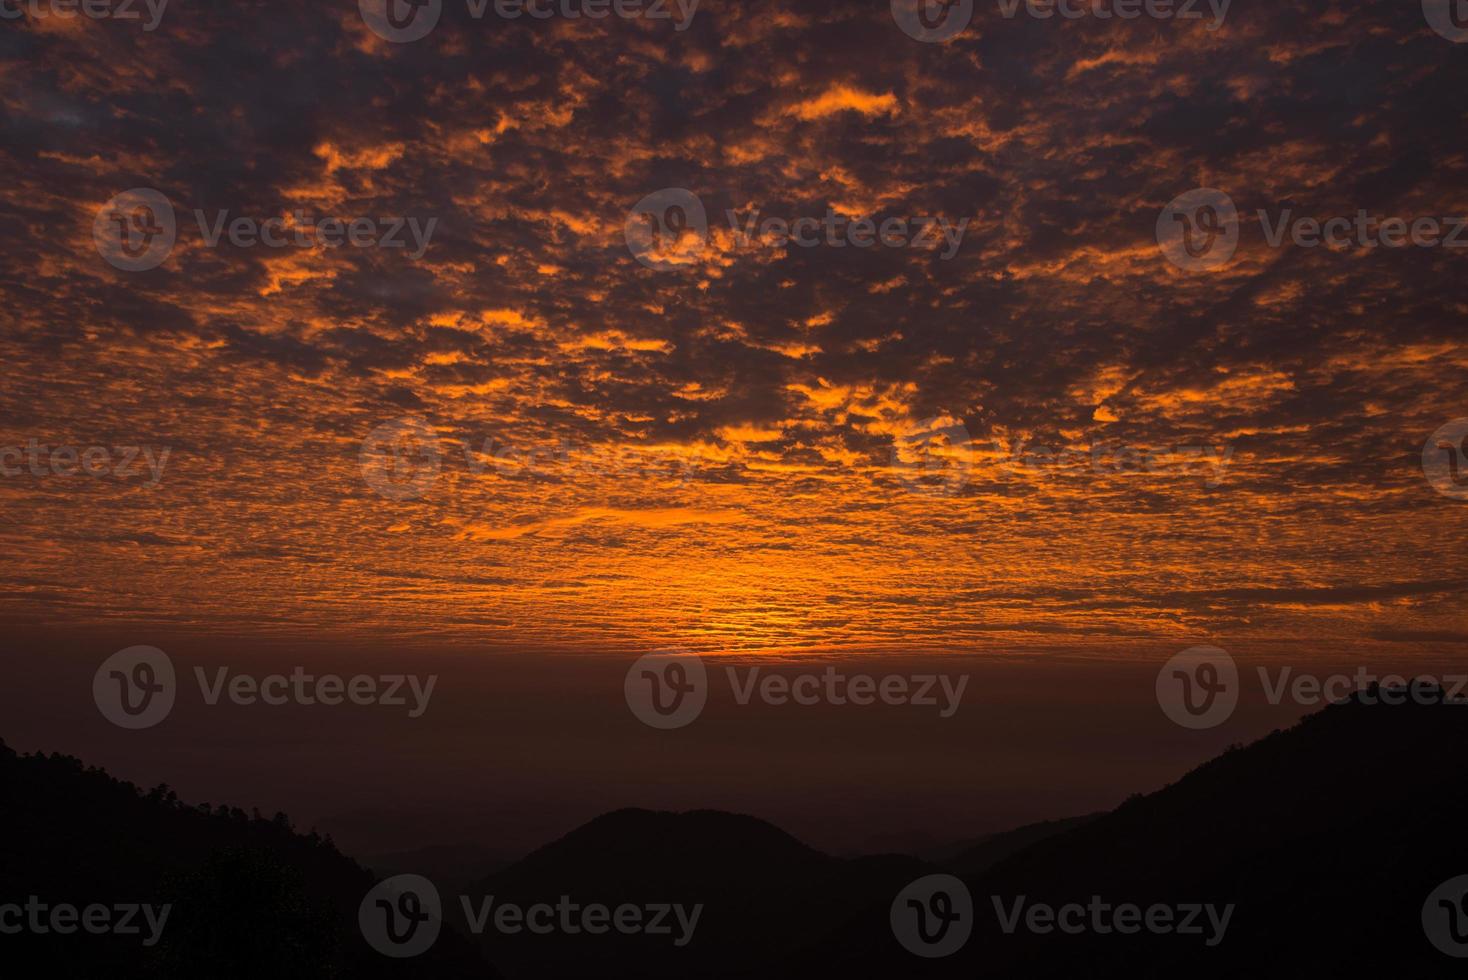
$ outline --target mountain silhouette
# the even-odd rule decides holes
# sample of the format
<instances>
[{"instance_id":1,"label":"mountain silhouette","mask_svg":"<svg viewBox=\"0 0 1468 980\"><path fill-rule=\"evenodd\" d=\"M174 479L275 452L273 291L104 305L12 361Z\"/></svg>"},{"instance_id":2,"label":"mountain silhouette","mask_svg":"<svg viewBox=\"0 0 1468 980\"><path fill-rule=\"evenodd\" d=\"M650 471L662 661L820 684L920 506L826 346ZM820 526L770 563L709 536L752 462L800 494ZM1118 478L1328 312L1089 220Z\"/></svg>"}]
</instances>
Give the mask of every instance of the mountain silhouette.
<instances>
[{"instance_id":1,"label":"mountain silhouette","mask_svg":"<svg viewBox=\"0 0 1468 980\"><path fill-rule=\"evenodd\" d=\"M1427 977L1462 975L1463 963L1435 949L1424 934L1423 903L1440 884L1468 872L1468 756L1468 707L1434 691L1420 702L1388 703L1375 688L1244 747L1235 747L1158 792L1135 797L1105 816L1022 849L980 873L963 876L974 904L974 933L963 948L946 959L922 960L898 946L889 927L890 905L874 905L848 923L836 940L791 962L788 976L819 967L848 977L881 975L997 977L1197 977L1368 975ZM1007 935L1000 928L996 896L1009 916L1019 895L1029 904L1089 903L1095 895L1110 904L1205 903L1236 906L1223 941L1210 948L1198 936L1034 933L1022 927Z\"/></svg>"},{"instance_id":2,"label":"mountain silhouette","mask_svg":"<svg viewBox=\"0 0 1468 980\"><path fill-rule=\"evenodd\" d=\"M838 859L817 851L770 824L752 817L713 811L675 813L630 809L607 813L473 886L474 897L525 907L569 895L581 904L678 904L704 907L689 942L676 947L673 935L508 935L490 930L484 936L485 952L509 978L554 976L621 977L714 977L759 975L821 934L834 930L851 914L893 892L923 866L908 855Z\"/></svg>"},{"instance_id":3,"label":"mountain silhouette","mask_svg":"<svg viewBox=\"0 0 1468 980\"><path fill-rule=\"evenodd\" d=\"M931 849L919 855L929 862L955 875L974 875L986 870L1010 855L1034 843L1084 825L1102 817L1104 813L1094 813L1072 818L1037 822L1007 831L991 834L978 839L939 849Z\"/></svg>"},{"instance_id":4,"label":"mountain silhouette","mask_svg":"<svg viewBox=\"0 0 1468 980\"><path fill-rule=\"evenodd\" d=\"M0 854L0 903L39 895L52 903L172 902L174 910L156 948L110 936L3 936L8 964L44 964L44 976L179 977L693 978L868 977L1161 977L1316 976L1352 971L1411 977L1460 976L1463 963L1434 948L1424 929L1423 908L1438 886L1468 872L1468 708L1433 691L1420 703L1387 703L1377 688L1200 766L1176 782L1107 813L1022 827L926 861L910 855L832 858L757 818L713 811L674 813L630 809L608 813L491 874L440 884L447 927L429 951L411 960L389 960L367 946L357 925L358 904L383 872L432 874L426 864L450 861L457 849L421 848L394 856L393 867L366 871L317 834L298 835L282 815L269 820L233 809L185 806L164 786L147 793L65 756L19 755L0 744L4 852ZM1004 930L999 919L1035 905L1231 906L1226 928L1197 935ZM925 959L902 947L893 930L894 900L909 884L936 874L959 875L972 898L967 942L943 958ZM576 907L545 934L495 927L498 909L566 908ZM664 915L665 933L609 928L608 916L621 906L633 906L644 924L663 906L699 911L695 920ZM606 906L601 934L562 928L594 905Z\"/></svg>"},{"instance_id":5,"label":"mountain silhouette","mask_svg":"<svg viewBox=\"0 0 1468 980\"><path fill-rule=\"evenodd\" d=\"M457 895L478 880L513 863L490 849L475 843L455 843L430 845L405 851L360 856L357 861L373 872L377 878L386 878L401 874L417 874L430 878L440 889Z\"/></svg>"},{"instance_id":6,"label":"mountain silhouette","mask_svg":"<svg viewBox=\"0 0 1468 980\"><path fill-rule=\"evenodd\" d=\"M166 785L147 792L64 755L19 755L0 741L0 904L26 904L32 895L49 906L172 905L155 945L145 946L139 936L24 931L0 937L7 974L65 978L182 978L220 980L347 978L484 978L496 976L467 942L446 930L431 950L412 960L390 960L368 946L358 926L358 906L377 878L338 852L331 842L315 834L297 835L283 814L268 820L233 808L185 805Z\"/></svg>"}]
</instances>

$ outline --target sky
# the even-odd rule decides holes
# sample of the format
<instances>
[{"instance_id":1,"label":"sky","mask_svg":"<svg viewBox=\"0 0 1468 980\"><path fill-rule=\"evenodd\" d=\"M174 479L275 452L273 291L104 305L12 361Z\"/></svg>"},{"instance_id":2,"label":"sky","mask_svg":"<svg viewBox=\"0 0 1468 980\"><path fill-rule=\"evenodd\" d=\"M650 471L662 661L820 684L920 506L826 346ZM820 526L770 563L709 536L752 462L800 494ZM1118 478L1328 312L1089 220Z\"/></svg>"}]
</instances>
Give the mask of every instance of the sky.
<instances>
[{"instance_id":1,"label":"sky","mask_svg":"<svg viewBox=\"0 0 1468 980\"><path fill-rule=\"evenodd\" d=\"M1468 245L1468 156L1462 104L1468 54L1410 2L1233 2L1223 20L1032 17L1024 6L977 2L968 27L944 41L912 37L906 2L703 0L688 18L503 17L449 0L425 37L397 41L372 3L174 3L155 22L28 14L0 25L3 315L0 398L0 621L36 649L81 636L99 656L140 642L364 644L522 655L637 653L670 647L744 656L1162 657L1202 642L1262 655L1410 663L1460 654L1468 638L1467 491L1423 463L1468 412L1468 251L1451 247L1308 247L1275 230L1297 218L1434 218ZM1179 251L1177 202L1202 188L1234 251L1200 262ZM276 248L250 230L274 218ZM106 473L75 473L89 449Z\"/></svg>"},{"instance_id":2,"label":"sky","mask_svg":"<svg viewBox=\"0 0 1468 980\"><path fill-rule=\"evenodd\" d=\"M472 644L761 650L1112 646L1142 638L1409 643L1464 636L1463 504L1431 490L1417 462L1427 436L1464 412L1461 251L1271 248L1255 214L1443 216L1468 213L1457 87L1465 52L1432 31L1412 4L1237 4L1221 28L1172 20L1043 20L984 8L948 43L913 41L882 3L703 3L690 21L474 18L452 2L426 39L396 44L375 35L354 3L174 5L151 32L124 21L30 17L5 27L6 288L4 444L167 448L162 477L96 478L22 474L0 482L11 560L4 574L7 618L39 624L169 624L207 631L391 631ZM436 221L421 258L391 248L208 245L221 214L257 219L302 216ZM1190 272L1168 262L1153 235L1159 208L1196 186L1224 189L1244 213L1239 254L1222 270ZM968 221L961 246L833 247L738 235L750 216ZM133 187L158 190L177 212L177 245L158 269L128 273L103 262L91 232L100 208ZM361 450L372 431L406 418L426 424L442 461L437 480L415 500L385 499L363 477ZM664 269L640 263L625 233L632 208L663 188L687 188L708 209L710 235Z\"/></svg>"}]
</instances>

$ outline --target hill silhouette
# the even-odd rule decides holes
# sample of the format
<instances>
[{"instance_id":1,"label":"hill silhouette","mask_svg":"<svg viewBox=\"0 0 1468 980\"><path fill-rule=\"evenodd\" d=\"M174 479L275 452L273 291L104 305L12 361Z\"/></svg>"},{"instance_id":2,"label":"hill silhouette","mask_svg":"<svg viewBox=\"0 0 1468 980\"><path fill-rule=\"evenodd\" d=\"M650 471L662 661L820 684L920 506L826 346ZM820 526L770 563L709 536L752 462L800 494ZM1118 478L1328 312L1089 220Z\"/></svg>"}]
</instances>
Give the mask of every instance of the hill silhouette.
<instances>
[{"instance_id":1,"label":"hill silhouette","mask_svg":"<svg viewBox=\"0 0 1468 980\"><path fill-rule=\"evenodd\" d=\"M606 814L474 885L473 894L524 907L570 895L582 904L673 903L705 907L687 944L676 947L673 936L629 935L507 935L489 930L484 936L485 952L508 977L718 977L762 974L864 906L887 896L922 868L922 862L906 855L840 859L821 853L770 824L756 818L713 811L675 813L630 809Z\"/></svg>"},{"instance_id":2,"label":"hill silhouette","mask_svg":"<svg viewBox=\"0 0 1468 980\"><path fill-rule=\"evenodd\" d=\"M268 820L234 808L185 805L166 785L147 792L64 755L19 755L0 741L0 902L25 904L31 895L50 905L172 905L156 944L146 947L138 936L22 932L0 937L7 974L62 978L180 978L222 980L272 978L483 978L496 976L464 940L447 932L428 953L414 960L392 961L370 948L359 933L357 907L377 879L316 834L296 834L283 814Z\"/></svg>"},{"instance_id":3,"label":"hill silhouette","mask_svg":"<svg viewBox=\"0 0 1468 980\"><path fill-rule=\"evenodd\" d=\"M1105 813L1094 813L1078 817L1038 822L952 846L927 851L920 856L932 864L956 875L978 874L1014 853L1037 842L1084 825L1101 817Z\"/></svg>"},{"instance_id":4,"label":"hill silhouette","mask_svg":"<svg viewBox=\"0 0 1468 980\"><path fill-rule=\"evenodd\" d=\"M5 936L7 963L45 963L45 975L131 977L685 977L1170 977L1305 976L1362 971L1413 978L1458 975L1463 964L1431 946L1422 927L1423 902L1442 882L1468 873L1468 758L1468 708L1435 695L1434 703L1383 703L1358 697L1212 760L1156 792L1134 797L1110 813L1023 827L930 862L908 855L832 858L757 818L712 811L672 813L630 809L606 814L494 873L441 888L448 925L428 954L390 961L367 947L357 930L357 905L377 879L316 834L298 835L281 816L268 820L233 809L185 806L164 786L147 793L64 756L18 756L0 743L1 902L38 894L53 902L172 902L176 908L156 949L107 937ZM1209 945L1206 935L1004 932L994 906L1090 904L1094 897L1108 905L1231 905L1227 928ZM972 898L972 936L946 959L922 959L900 946L891 924L892 901L910 882L935 873L960 874ZM669 913L666 933L467 930L461 890L473 913L505 906L619 906L700 908L690 929ZM427 873L411 863L445 856L422 848L393 871Z\"/></svg>"},{"instance_id":5,"label":"hill silhouette","mask_svg":"<svg viewBox=\"0 0 1468 980\"><path fill-rule=\"evenodd\" d=\"M1468 755L1468 707L1433 692L1433 703L1386 703L1376 690L1327 708L1248 746L1234 748L1157 792L1133 798L1111 813L1023 849L981 873L963 877L974 901L974 933L962 950L946 959L922 961L901 948L888 929L889 905L874 905L847 925L839 939L791 964L791 976L819 965L840 975L978 976L1081 977L1202 977L1347 975L1460 976L1463 963L1436 950L1425 936L1421 916L1424 902L1438 885L1468 871ZM1096 895L1109 902L1235 904L1224 940L1211 949L1197 936L1067 934L1001 931L993 900L998 895L1008 916L1018 895L1031 904L1087 903Z\"/></svg>"}]
</instances>

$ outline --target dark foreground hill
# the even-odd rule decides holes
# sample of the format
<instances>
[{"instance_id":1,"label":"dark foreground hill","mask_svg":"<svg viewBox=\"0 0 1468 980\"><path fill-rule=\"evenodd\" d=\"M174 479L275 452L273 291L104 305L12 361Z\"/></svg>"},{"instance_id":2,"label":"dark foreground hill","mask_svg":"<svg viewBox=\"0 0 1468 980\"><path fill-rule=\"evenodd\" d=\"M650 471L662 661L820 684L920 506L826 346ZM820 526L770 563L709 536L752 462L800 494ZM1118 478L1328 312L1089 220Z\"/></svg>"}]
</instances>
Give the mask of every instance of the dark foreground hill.
<instances>
[{"instance_id":1,"label":"dark foreground hill","mask_svg":"<svg viewBox=\"0 0 1468 980\"><path fill-rule=\"evenodd\" d=\"M625 810L604 815L477 884L472 890L476 903L492 895L496 904L510 903L518 907L556 903L563 894L581 904L675 906L667 917L670 933L620 932L540 935L485 930L485 952L508 977L699 977L764 976L817 937L828 934L859 909L894 893L924 867L916 858L898 856L839 859L820 853L773 826L755 818L711 811L677 813ZM700 905L695 928L685 926Z\"/></svg>"},{"instance_id":2,"label":"dark foreground hill","mask_svg":"<svg viewBox=\"0 0 1468 980\"><path fill-rule=\"evenodd\" d=\"M1163 977L1460 976L1468 960L1449 957L1428 940L1424 911L1468 954L1468 886L1439 896L1438 887L1468 872L1468 707L1434 696L1434 703L1348 703L1327 708L1289 729L1224 754L1160 791L1133 799L1109 814L1020 829L933 864L910 857L831 858L755 818L706 811L678 814L627 809L606 815L469 886L439 881L447 927L427 953L390 961L366 946L357 925L358 904L376 879L315 835L296 835L286 822L182 805L164 788L146 794L66 757L18 756L0 746L0 906L36 895L54 903L172 903L175 908L156 948L115 936L0 935L7 966L37 964L36 975L67 977L397 977L620 978ZM962 922L968 939L941 958L922 958L898 941L894 924L921 911L932 936L946 936L940 921ZM966 890L911 903L894 901L911 882L958 873ZM1142 911L1125 923L1114 910L1128 904ZM1179 934L1184 916L1197 932Z\"/></svg>"},{"instance_id":3,"label":"dark foreground hill","mask_svg":"<svg viewBox=\"0 0 1468 980\"><path fill-rule=\"evenodd\" d=\"M1433 694L1434 703L1350 702L1332 706L1247 747L1235 748L1158 792L1134 798L1108 815L1025 848L982 873L964 877L973 902L973 935L959 951L943 959L924 960L899 947L889 926L890 905L875 904L848 924L839 938L787 964L788 976L819 968L832 976L1160 977L1462 976L1468 960L1451 958L1430 944L1423 924L1424 904L1439 886L1468 870L1468 707ZM1113 908L1119 904L1234 907L1220 942L1207 944L1218 932L1200 912L1201 935L1152 932L1100 934L1089 906L1097 900ZM1023 897L1023 908L1077 904L1088 908L1067 921L1087 924L1077 934L1001 927ZM1468 900L1453 894L1463 913L1453 923L1468 944Z\"/></svg>"},{"instance_id":4,"label":"dark foreground hill","mask_svg":"<svg viewBox=\"0 0 1468 980\"><path fill-rule=\"evenodd\" d=\"M63 755L18 755L0 742L0 905L45 904L37 917L44 934L30 926L0 937L5 975L65 978L188 978L192 980L315 980L319 978L483 978L496 976L464 940L447 932L429 952L411 961L386 959L367 945L358 926L358 907L375 879L319 836L296 834L282 815L270 821L235 809L186 806L163 786L148 793ZM115 926L128 916L137 934L93 933L65 917L52 921L57 906L106 907ZM160 930L150 930L145 915L115 910L130 905L172 906ZM19 920L12 912L2 924L13 927Z\"/></svg>"},{"instance_id":5,"label":"dark foreground hill","mask_svg":"<svg viewBox=\"0 0 1468 980\"><path fill-rule=\"evenodd\" d=\"M1077 817L1040 822L993 834L959 845L929 851L922 855L928 862L950 873L965 876L979 874L1005 858L1037 842L1085 825L1101 817L1104 813L1094 813Z\"/></svg>"}]
</instances>

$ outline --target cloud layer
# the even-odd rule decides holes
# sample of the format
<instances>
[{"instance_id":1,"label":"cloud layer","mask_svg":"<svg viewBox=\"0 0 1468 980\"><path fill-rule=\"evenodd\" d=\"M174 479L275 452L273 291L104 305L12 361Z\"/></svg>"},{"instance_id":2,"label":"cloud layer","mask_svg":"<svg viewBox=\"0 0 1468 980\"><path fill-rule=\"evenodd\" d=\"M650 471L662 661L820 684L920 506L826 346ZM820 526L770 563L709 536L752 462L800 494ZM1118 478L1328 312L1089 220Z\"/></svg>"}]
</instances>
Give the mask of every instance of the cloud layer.
<instances>
[{"instance_id":1,"label":"cloud layer","mask_svg":"<svg viewBox=\"0 0 1468 980\"><path fill-rule=\"evenodd\" d=\"M368 29L355 3L178 5L150 32L120 21L26 17L2 32L5 328L2 445L169 447L162 479L19 474L0 478L4 617L14 622L403 635L553 647L1122 649L1139 642L1429 646L1460 641L1468 627L1461 546L1468 504L1433 491L1420 467L1428 436L1468 412L1465 249L1272 247L1259 215L1443 217L1468 214L1467 50L1434 33L1412 2L1235 4L1217 31L1200 22L1038 19L979 2L969 29L943 45L911 40L884 3L703 1L686 31L652 19L476 19L453 1L424 40L394 45ZM426 249L210 246L204 227L237 219L435 221ZM1154 238L1159 211L1197 186L1224 190L1242 212L1239 252L1222 270L1190 273L1166 261ZM104 262L92 238L98 209L129 188L156 188L175 208L178 241L158 269L128 273ZM363 439L402 417L426 421L440 468L420 495L391 500L363 479ZM629 211L664 188L689 190L707 210L708 235L661 239L671 270L648 267L628 247ZM966 222L960 247L850 245L850 220ZM831 214L847 244L802 247L758 226Z\"/></svg>"}]
</instances>

